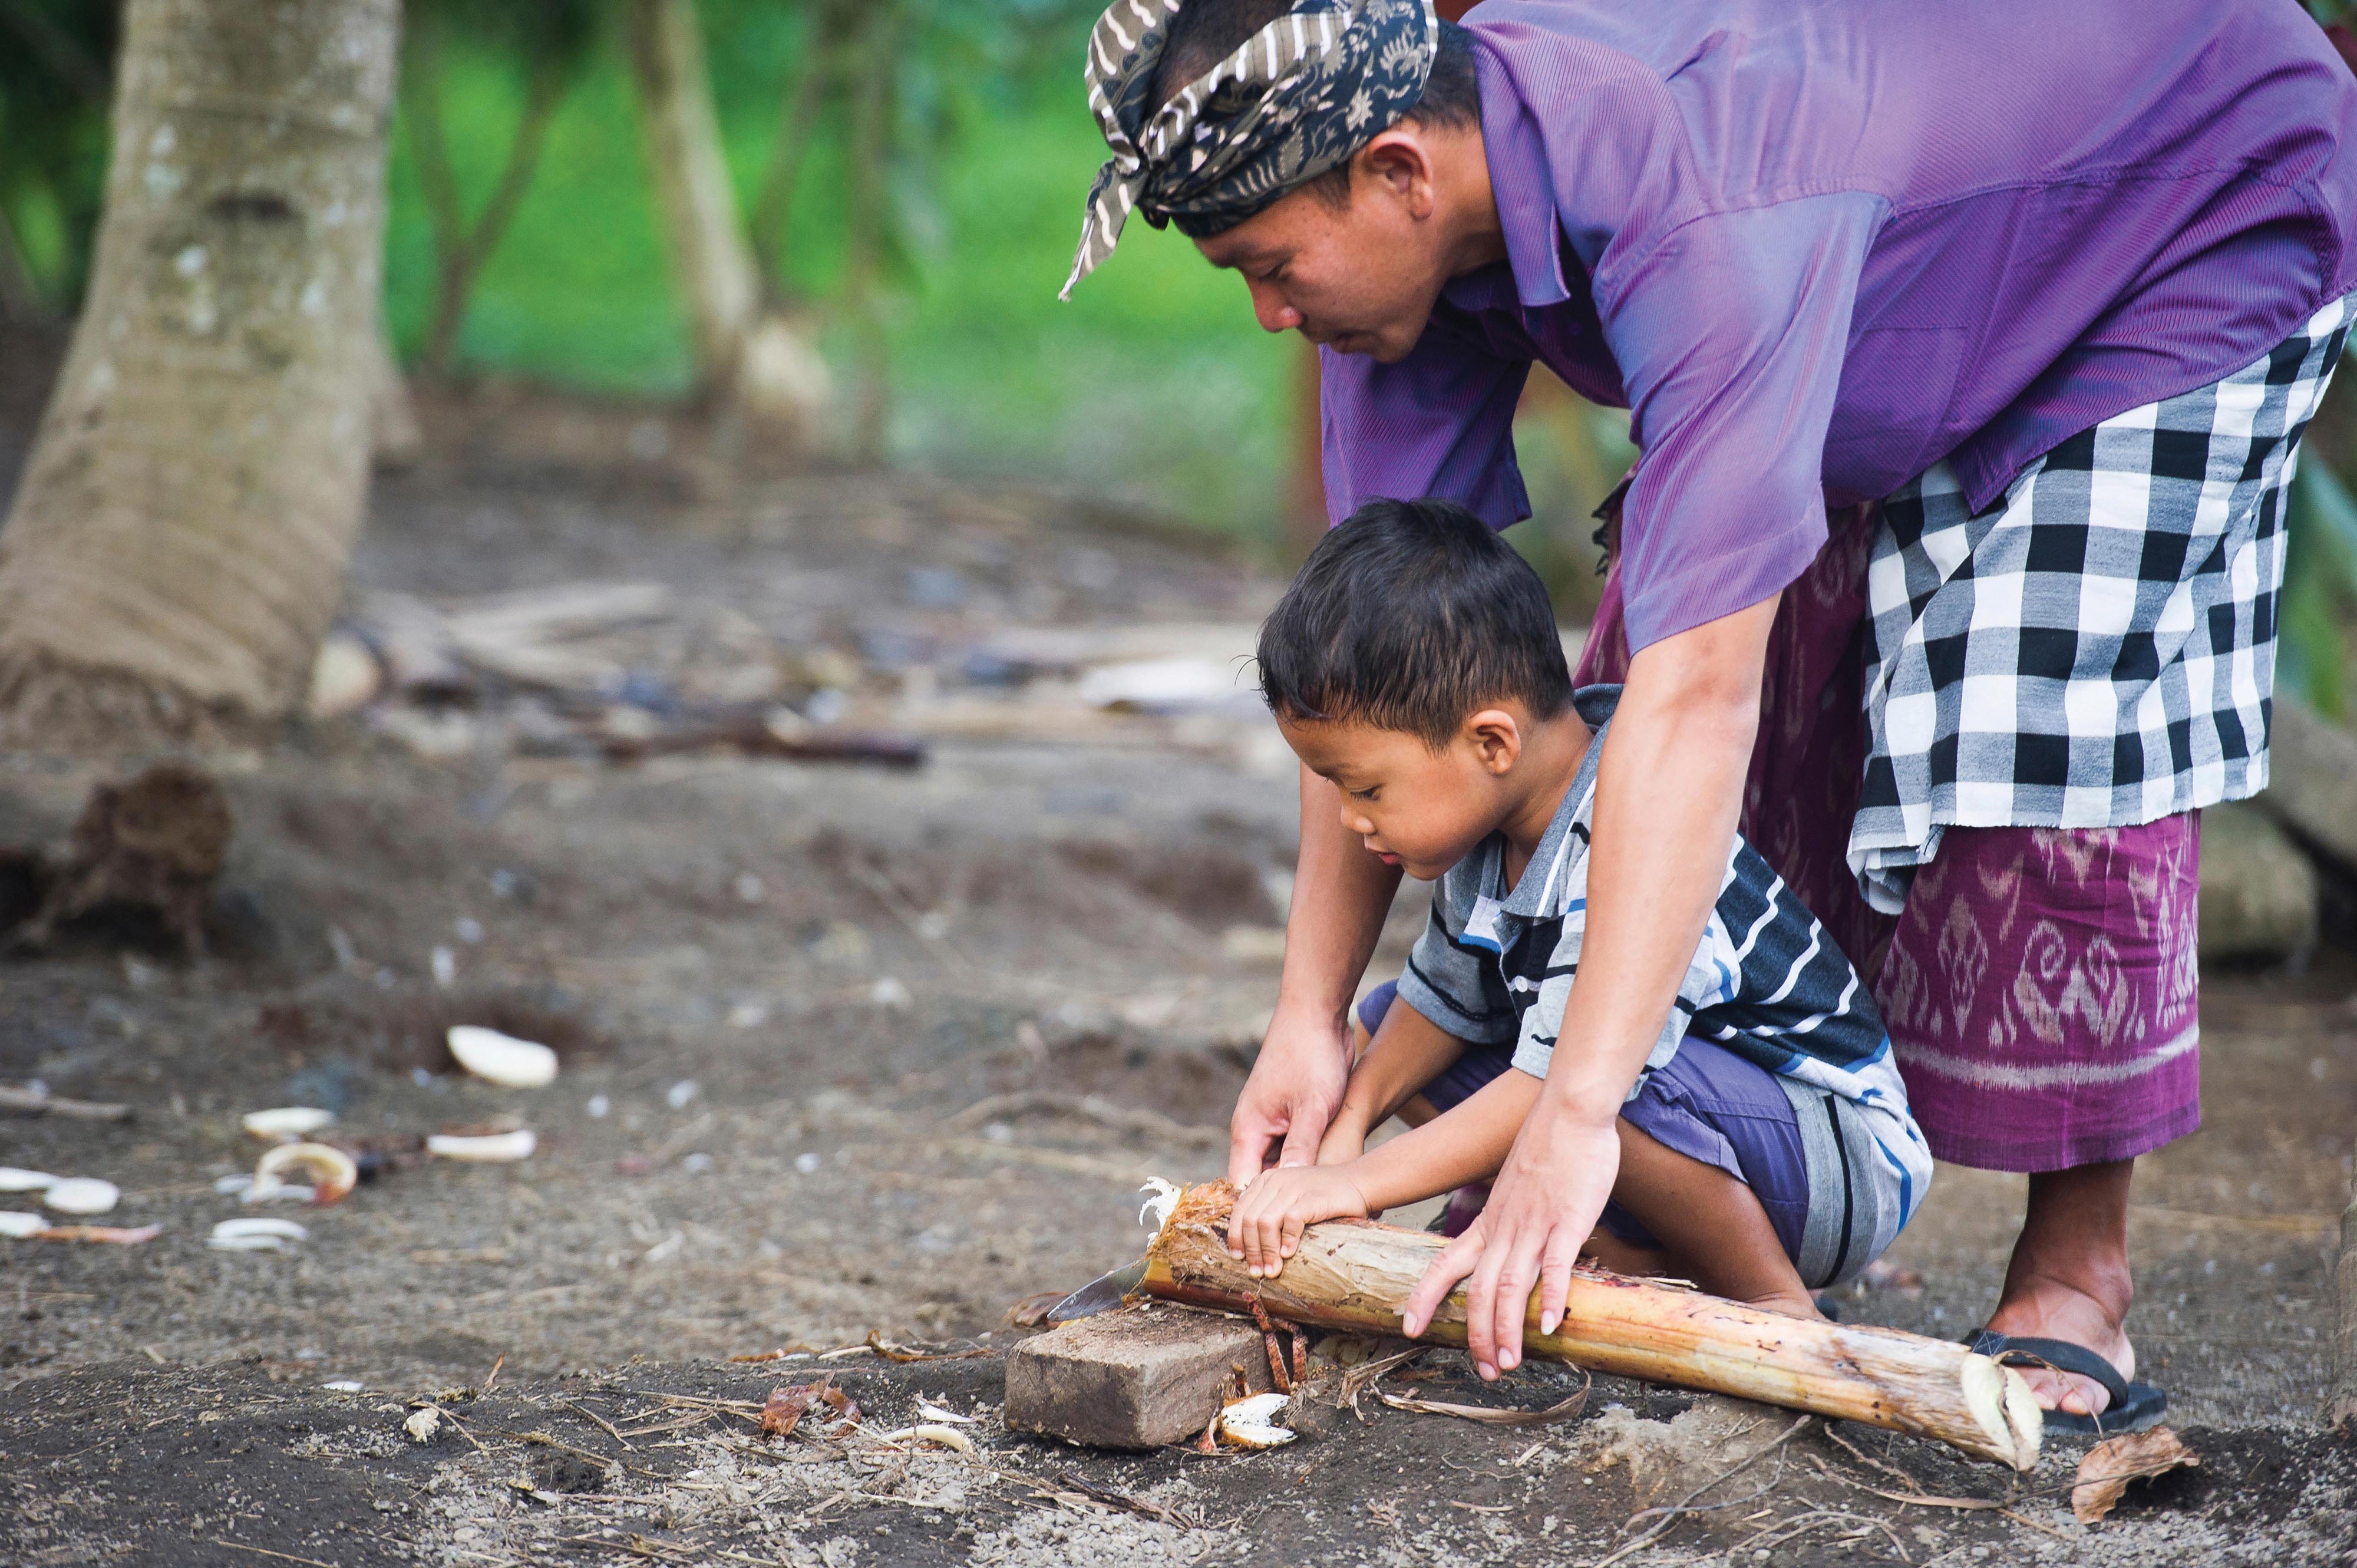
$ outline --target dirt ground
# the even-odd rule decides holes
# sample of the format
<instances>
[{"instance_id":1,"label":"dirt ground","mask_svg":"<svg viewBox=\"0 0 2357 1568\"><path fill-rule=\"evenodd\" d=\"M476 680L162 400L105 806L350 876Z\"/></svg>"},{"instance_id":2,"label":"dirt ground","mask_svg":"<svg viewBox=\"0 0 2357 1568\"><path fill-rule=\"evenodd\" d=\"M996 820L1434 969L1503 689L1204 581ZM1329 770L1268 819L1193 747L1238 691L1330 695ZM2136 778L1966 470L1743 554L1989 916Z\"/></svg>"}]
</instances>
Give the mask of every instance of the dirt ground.
<instances>
[{"instance_id":1,"label":"dirt ground","mask_svg":"<svg viewBox=\"0 0 2357 1568\"><path fill-rule=\"evenodd\" d=\"M447 601L583 582L663 583L690 628L725 621L837 669L842 721L928 736L927 763L909 770L694 753L627 766L538 748L514 703L307 723L271 752L214 754L238 826L201 963L91 937L0 964L0 1079L135 1107L121 1123L0 1116L0 1164L111 1178L125 1190L112 1223L164 1227L135 1248L0 1241L0 1563L754 1563L1597 1561L1667 1525L1622 1562L2350 1562L2357 1542L2357 1452L2316 1430L2330 1311L2326 1258L2357 1124L2357 968L2328 955L2306 973L2205 976L2205 1127L2146 1163L2133 1227L2141 1295L2131 1328L2201 1467L2139 1487L2104 1525L2071 1521L2068 1443L2022 1483L1878 1433L1803 1429L1678 1516L1652 1516L1787 1429L1789 1417L1600 1380L1576 1422L1532 1430L1386 1409L1317 1412L1295 1446L1245 1457L1086 1455L996 1423L1008 1305L1134 1256L1138 1182L1210 1175L1272 995L1293 838L1291 759L1247 697L1135 714L1098 706L1070 673L1008 675L1008 637L1043 629L1105 652L1241 654L1278 584L1265 569L1072 497L846 474L722 487L661 416L436 408L438 459L380 482L354 590ZM528 1163L393 1169L332 1209L286 1209L310 1234L285 1253L209 1251L210 1226L246 1210L214 1185L253 1164L241 1113L280 1103L327 1106L349 1132L418 1133L508 1116L540 1135ZM1943 1167L1884 1285L1846 1294L1845 1316L1957 1337L1989 1306L2021 1196L2020 1179ZM57 844L100 768L56 757L0 758L0 843ZM505 1090L453 1072L442 1028L487 1022L560 1049L554 1087ZM868 1419L763 1443L748 1412L814 1369L835 1371ZM1543 1368L1480 1392L1457 1356L1435 1355L1420 1394L1551 1404L1569 1374ZM827 1360L731 1364L768 1349L857 1348L872 1333L983 1354L900 1365L858 1348ZM910 1424L919 1396L965 1417L974 1454L877 1434ZM1408 888L1379 964L1394 962L1423 917ZM404 1431L422 1399L449 1412L430 1443Z\"/></svg>"}]
</instances>

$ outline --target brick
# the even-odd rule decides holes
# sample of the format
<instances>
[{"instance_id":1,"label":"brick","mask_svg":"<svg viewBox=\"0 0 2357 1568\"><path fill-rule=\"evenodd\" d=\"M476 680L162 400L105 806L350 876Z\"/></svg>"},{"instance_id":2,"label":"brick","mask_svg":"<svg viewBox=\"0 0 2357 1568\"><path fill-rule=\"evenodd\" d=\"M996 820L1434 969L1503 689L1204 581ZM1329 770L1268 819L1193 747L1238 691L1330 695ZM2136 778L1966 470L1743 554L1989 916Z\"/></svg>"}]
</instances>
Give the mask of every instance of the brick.
<instances>
[{"instance_id":1,"label":"brick","mask_svg":"<svg viewBox=\"0 0 2357 1568\"><path fill-rule=\"evenodd\" d=\"M1231 1317L1159 1304L1142 1304L1065 1325L1020 1343L1007 1356L1005 1419L1010 1428L1040 1432L1090 1446L1146 1449L1199 1435L1232 1389L1233 1368L1241 1366L1253 1391L1265 1391L1271 1383L1263 1339L1257 1328Z\"/></svg>"}]
</instances>

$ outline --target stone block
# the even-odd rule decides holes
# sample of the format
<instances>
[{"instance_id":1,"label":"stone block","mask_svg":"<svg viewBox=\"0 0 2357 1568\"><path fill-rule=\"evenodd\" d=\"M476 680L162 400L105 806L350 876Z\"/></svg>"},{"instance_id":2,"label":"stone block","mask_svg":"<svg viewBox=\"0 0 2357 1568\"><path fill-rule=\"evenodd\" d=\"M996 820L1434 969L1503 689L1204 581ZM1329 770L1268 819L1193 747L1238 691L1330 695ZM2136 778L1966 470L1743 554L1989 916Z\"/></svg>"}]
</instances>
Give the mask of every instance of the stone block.
<instances>
[{"instance_id":1,"label":"stone block","mask_svg":"<svg viewBox=\"0 0 2357 1568\"><path fill-rule=\"evenodd\" d=\"M1199 1434L1232 1391L1235 1368L1242 1368L1251 1391L1265 1391L1271 1383L1264 1342L1256 1327L1231 1317L1154 1302L1069 1323L1021 1343L1007 1354L1005 1419L1010 1428L1040 1432L1092 1446L1137 1449L1180 1442Z\"/></svg>"}]
</instances>

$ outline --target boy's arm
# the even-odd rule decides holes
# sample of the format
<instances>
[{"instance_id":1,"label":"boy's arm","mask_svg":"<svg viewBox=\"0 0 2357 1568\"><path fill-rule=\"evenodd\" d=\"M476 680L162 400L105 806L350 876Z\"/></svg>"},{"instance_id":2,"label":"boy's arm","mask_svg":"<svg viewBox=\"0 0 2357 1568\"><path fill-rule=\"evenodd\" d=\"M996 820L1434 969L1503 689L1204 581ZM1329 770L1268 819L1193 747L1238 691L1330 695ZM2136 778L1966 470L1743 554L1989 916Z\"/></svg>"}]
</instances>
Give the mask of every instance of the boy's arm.
<instances>
[{"instance_id":1,"label":"boy's arm","mask_svg":"<svg viewBox=\"0 0 2357 1568\"><path fill-rule=\"evenodd\" d=\"M1450 1111L1366 1153L1341 1169L1352 1179L1372 1213L1418 1201L1496 1175L1533 1106L1538 1103L1543 1079L1511 1068Z\"/></svg>"},{"instance_id":2,"label":"boy's arm","mask_svg":"<svg viewBox=\"0 0 2357 1568\"><path fill-rule=\"evenodd\" d=\"M1368 1135L1457 1059L1466 1043L1443 1030L1403 1001L1394 1001L1368 1048L1353 1069L1340 1109L1319 1150L1318 1164L1335 1164L1359 1156Z\"/></svg>"},{"instance_id":3,"label":"boy's arm","mask_svg":"<svg viewBox=\"0 0 2357 1568\"><path fill-rule=\"evenodd\" d=\"M1265 1278L1279 1273L1283 1260L1293 1255L1307 1225L1342 1216L1361 1216L1444 1192L1491 1175L1500 1167L1531 1107L1537 1102L1541 1080L1517 1069L1509 1069L1456 1108L1348 1163L1265 1172L1237 1198L1229 1226L1230 1256L1243 1258L1250 1273Z\"/></svg>"}]
</instances>

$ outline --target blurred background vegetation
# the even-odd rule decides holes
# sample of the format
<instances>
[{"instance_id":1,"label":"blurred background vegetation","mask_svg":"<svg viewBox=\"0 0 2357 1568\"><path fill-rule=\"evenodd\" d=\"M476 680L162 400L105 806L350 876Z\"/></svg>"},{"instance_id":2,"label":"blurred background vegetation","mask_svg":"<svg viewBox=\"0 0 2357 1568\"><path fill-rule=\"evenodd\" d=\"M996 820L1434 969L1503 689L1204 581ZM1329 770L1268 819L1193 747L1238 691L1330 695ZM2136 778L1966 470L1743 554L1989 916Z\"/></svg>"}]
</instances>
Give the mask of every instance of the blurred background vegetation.
<instances>
[{"instance_id":1,"label":"blurred background vegetation","mask_svg":"<svg viewBox=\"0 0 2357 1568\"><path fill-rule=\"evenodd\" d=\"M1133 224L1117 260L1060 304L1083 190L1103 151L1076 81L1095 0L698 0L722 144L771 304L816 338L865 432L841 432L839 448L907 468L1080 489L1235 539L1282 564L1315 535L1308 356L1299 342L1261 333L1236 279L1211 270L1177 234ZM515 380L591 398L682 400L694 384L689 331L646 172L627 52L612 0L408 0L386 240L385 318L404 366L428 381ZM109 0L0 0L0 313L70 319L85 277L108 154L106 115L116 22ZM2357 426L2344 392L2311 437L2292 507L2293 552L2283 607L2285 674L2293 687L2331 714L2357 706L2357 508L2333 473L2357 464ZM1587 517L1631 457L1624 416L1581 404L1538 372L1517 435L1538 515L1513 533L1576 621L1594 605L1596 553ZM2350 0L2309 0L2346 51Z\"/></svg>"},{"instance_id":2,"label":"blurred background vegetation","mask_svg":"<svg viewBox=\"0 0 2357 1568\"><path fill-rule=\"evenodd\" d=\"M1093 0L699 0L722 141L772 303L813 333L843 385L878 411L873 439L844 442L901 467L1075 488L1235 537L1281 562L1304 541L1308 352L1258 330L1237 280L1211 270L1176 233L1133 224L1118 259L1060 305L1084 188L1104 152L1077 83ZM395 350L413 375L447 381L512 379L594 398L685 398L694 381L689 334L644 166L628 55L612 6L591 0L494 4L408 0L386 242L385 315ZM81 289L104 172L114 6L94 0L0 0L0 306L70 317ZM1578 617L1593 600L1595 553L1586 516L1626 466L1625 418L1578 405L1551 386L1534 396L1523 446L1540 520L1515 532Z\"/></svg>"}]
</instances>

